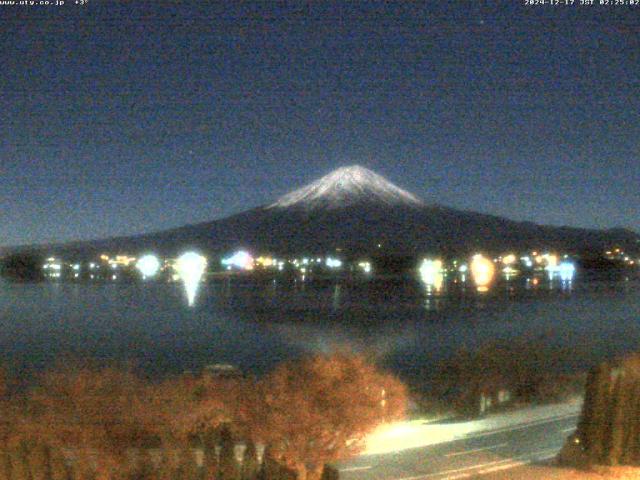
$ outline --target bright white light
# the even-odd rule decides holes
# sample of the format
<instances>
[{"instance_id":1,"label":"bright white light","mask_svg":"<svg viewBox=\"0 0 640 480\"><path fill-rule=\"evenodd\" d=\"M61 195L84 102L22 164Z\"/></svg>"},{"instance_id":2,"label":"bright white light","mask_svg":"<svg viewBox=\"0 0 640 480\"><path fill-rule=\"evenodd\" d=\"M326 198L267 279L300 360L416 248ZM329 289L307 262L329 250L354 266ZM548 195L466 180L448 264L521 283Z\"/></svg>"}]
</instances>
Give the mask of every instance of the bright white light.
<instances>
[{"instance_id":1,"label":"bright white light","mask_svg":"<svg viewBox=\"0 0 640 480\"><path fill-rule=\"evenodd\" d=\"M572 281L575 274L575 265L571 262L561 262L558 268L559 273L560 277L563 282L568 282Z\"/></svg>"},{"instance_id":2,"label":"bright white light","mask_svg":"<svg viewBox=\"0 0 640 480\"><path fill-rule=\"evenodd\" d=\"M367 274L371 273L371 263L369 262L359 262L358 265L358 267L362 269L364 273L368 273Z\"/></svg>"},{"instance_id":3,"label":"bright white light","mask_svg":"<svg viewBox=\"0 0 640 480\"><path fill-rule=\"evenodd\" d=\"M230 257L226 258L221 261L223 265L235 267L241 269L247 270L253 268L253 258L247 251L241 250L236 252Z\"/></svg>"},{"instance_id":4,"label":"bright white light","mask_svg":"<svg viewBox=\"0 0 640 480\"><path fill-rule=\"evenodd\" d=\"M531 268L533 265L533 263L530 257L528 256L521 257L521 259L522 261L526 267Z\"/></svg>"},{"instance_id":5,"label":"bright white light","mask_svg":"<svg viewBox=\"0 0 640 480\"><path fill-rule=\"evenodd\" d=\"M342 266L342 262L341 260L330 257L327 257L325 264L330 268L338 268Z\"/></svg>"},{"instance_id":6,"label":"bright white light","mask_svg":"<svg viewBox=\"0 0 640 480\"><path fill-rule=\"evenodd\" d=\"M468 266L465 264L464 264L459 267L459 272L462 273L466 273L468 270Z\"/></svg>"},{"instance_id":7,"label":"bright white light","mask_svg":"<svg viewBox=\"0 0 640 480\"><path fill-rule=\"evenodd\" d=\"M136 267L144 277L152 277L156 275L160 268L160 262L157 256L150 254L142 257L136 262Z\"/></svg>"},{"instance_id":8,"label":"bright white light","mask_svg":"<svg viewBox=\"0 0 640 480\"><path fill-rule=\"evenodd\" d=\"M471 265L470 267L474 281L479 290L486 290L491 281L493 280L495 269L493 262L480 254L476 254L472 259Z\"/></svg>"},{"instance_id":9,"label":"bright white light","mask_svg":"<svg viewBox=\"0 0 640 480\"><path fill-rule=\"evenodd\" d=\"M443 282L442 261L438 259L434 260L430 259L424 259L421 264L419 271L421 279L427 287L433 287L437 290L441 289Z\"/></svg>"},{"instance_id":10,"label":"bright white light","mask_svg":"<svg viewBox=\"0 0 640 480\"><path fill-rule=\"evenodd\" d=\"M80 269L80 265L78 264L74 264L73 266L73 270L75 271L79 271Z\"/></svg>"},{"instance_id":11,"label":"bright white light","mask_svg":"<svg viewBox=\"0 0 640 480\"><path fill-rule=\"evenodd\" d=\"M183 281L187 296L189 306L193 306L201 278L205 271L207 263L206 258L194 252L190 251L183 254L177 260L175 268L181 280Z\"/></svg>"}]
</instances>

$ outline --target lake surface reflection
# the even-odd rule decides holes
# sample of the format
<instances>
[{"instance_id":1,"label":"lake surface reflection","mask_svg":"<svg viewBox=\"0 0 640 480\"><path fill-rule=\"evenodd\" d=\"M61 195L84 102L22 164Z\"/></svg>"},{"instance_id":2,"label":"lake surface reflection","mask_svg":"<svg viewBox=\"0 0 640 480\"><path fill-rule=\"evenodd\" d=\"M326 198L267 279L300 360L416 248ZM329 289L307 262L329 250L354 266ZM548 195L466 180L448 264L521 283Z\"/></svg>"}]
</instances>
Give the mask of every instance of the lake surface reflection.
<instances>
[{"instance_id":1,"label":"lake surface reflection","mask_svg":"<svg viewBox=\"0 0 640 480\"><path fill-rule=\"evenodd\" d=\"M419 280L396 278L344 281L287 282L236 278L202 284L194 307L187 306L182 285L150 282L125 284L26 284L0 283L0 346L4 360L26 368L44 368L64 354L102 359L130 360L151 373L197 369L209 363L229 362L259 374L283 359L344 344L373 353L383 363L409 381L427 377L438 360L448 357L463 346L472 349L494 339L509 339L527 336L571 349L574 354L565 369L582 368L605 357L640 348L640 281L636 278L578 279L571 284L522 278L499 283L486 293L478 293L471 284L448 282L440 292L428 291Z\"/></svg>"}]
</instances>

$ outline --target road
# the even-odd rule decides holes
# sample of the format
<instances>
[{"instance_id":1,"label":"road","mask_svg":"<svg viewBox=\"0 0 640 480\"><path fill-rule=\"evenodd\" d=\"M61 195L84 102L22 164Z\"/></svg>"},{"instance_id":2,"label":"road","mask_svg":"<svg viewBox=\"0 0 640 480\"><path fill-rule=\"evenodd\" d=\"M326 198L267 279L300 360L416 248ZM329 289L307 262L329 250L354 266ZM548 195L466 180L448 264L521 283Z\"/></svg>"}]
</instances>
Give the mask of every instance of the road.
<instances>
[{"instance_id":1,"label":"road","mask_svg":"<svg viewBox=\"0 0 640 480\"><path fill-rule=\"evenodd\" d=\"M579 404L563 404L558 406L533 408L489 417L480 421L460 423L416 425L414 421L410 427L379 435L368 452L348 462L337 465L341 472L340 477L344 480L447 480L488 477L497 472L502 472L553 458L576 426L580 408ZM402 440L411 437L409 443Z\"/></svg>"}]
</instances>

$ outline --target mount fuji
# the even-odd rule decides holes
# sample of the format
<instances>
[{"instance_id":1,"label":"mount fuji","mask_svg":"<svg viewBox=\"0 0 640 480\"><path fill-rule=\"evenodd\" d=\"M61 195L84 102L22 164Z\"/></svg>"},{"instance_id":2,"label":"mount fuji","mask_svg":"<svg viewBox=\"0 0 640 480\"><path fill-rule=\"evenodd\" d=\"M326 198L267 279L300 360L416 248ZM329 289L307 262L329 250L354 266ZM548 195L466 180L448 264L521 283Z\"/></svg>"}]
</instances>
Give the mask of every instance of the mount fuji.
<instances>
[{"instance_id":1,"label":"mount fuji","mask_svg":"<svg viewBox=\"0 0 640 480\"><path fill-rule=\"evenodd\" d=\"M337 209L360 204L375 203L388 206L399 206L403 205L417 207L425 206L423 202L412 194L398 187L379 175L368 169L357 165L350 167L343 167L336 170L308 185L283 196L266 208L301 208L306 210L323 209Z\"/></svg>"},{"instance_id":2,"label":"mount fuji","mask_svg":"<svg viewBox=\"0 0 640 480\"><path fill-rule=\"evenodd\" d=\"M187 248L195 248L210 254L225 254L238 248L248 249L255 253L292 254L325 254L339 249L345 255L411 255L428 253L451 254L467 254L474 251L501 252L513 249L556 249L569 252L602 251L615 244L629 251L640 251L640 235L625 229L595 230L567 227L544 226L529 222L519 222L500 217L430 204L391 183L383 177L361 166L342 167L312 183L279 198L275 202L218 220L142 235L35 248L47 252L79 256L105 251L135 254L150 251L172 256Z\"/></svg>"}]
</instances>

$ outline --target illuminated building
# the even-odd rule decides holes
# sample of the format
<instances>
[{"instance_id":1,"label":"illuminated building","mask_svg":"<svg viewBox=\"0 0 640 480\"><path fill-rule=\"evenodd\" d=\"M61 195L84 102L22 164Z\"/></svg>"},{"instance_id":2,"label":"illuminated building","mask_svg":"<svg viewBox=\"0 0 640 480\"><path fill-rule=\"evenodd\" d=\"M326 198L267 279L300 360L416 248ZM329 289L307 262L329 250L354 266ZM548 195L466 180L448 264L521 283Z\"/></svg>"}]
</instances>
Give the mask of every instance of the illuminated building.
<instances>
[{"instance_id":1,"label":"illuminated building","mask_svg":"<svg viewBox=\"0 0 640 480\"><path fill-rule=\"evenodd\" d=\"M545 269L548 273L550 281L554 276L559 270L558 263L558 259L557 255L551 254L546 254L541 257L546 264Z\"/></svg>"},{"instance_id":2,"label":"illuminated building","mask_svg":"<svg viewBox=\"0 0 640 480\"><path fill-rule=\"evenodd\" d=\"M547 266L556 267L558 264L558 256L554 254L545 254L543 257L544 261L546 261Z\"/></svg>"},{"instance_id":3,"label":"illuminated building","mask_svg":"<svg viewBox=\"0 0 640 480\"><path fill-rule=\"evenodd\" d=\"M46 262L43 266L44 274L46 278L55 279L60 279L62 274L62 263L54 257L48 257Z\"/></svg>"},{"instance_id":4,"label":"illuminated building","mask_svg":"<svg viewBox=\"0 0 640 480\"><path fill-rule=\"evenodd\" d=\"M233 267L243 270L249 270L253 269L253 265L254 261L252 256L248 252L241 250L236 252L230 257L222 259L221 263L227 267L227 269L231 269Z\"/></svg>"},{"instance_id":5,"label":"illuminated building","mask_svg":"<svg viewBox=\"0 0 640 480\"><path fill-rule=\"evenodd\" d=\"M432 286L437 292L442 288L444 277L442 269L443 264L441 260L424 259L421 264L419 270L421 281L430 289Z\"/></svg>"},{"instance_id":6,"label":"illuminated building","mask_svg":"<svg viewBox=\"0 0 640 480\"><path fill-rule=\"evenodd\" d=\"M328 257L327 258L325 262L327 267L335 269L340 268L342 265L342 261L336 258Z\"/></svg>"},{"instance_id":7,"label":"illuminated building","mask_svg":"<svg viewBox=\"0 0 640 480\"><path fill-rule=\"evenodd\" d=\"M564 261L558 266L558 270L560 277L563 282L571 282L575 275L575 266L572 262Z\"/></svg>"},{"instance_id":8,"label":"illuminated building","mask_svg":"<svg viewBox=\"0 0 640 480\"><path fill-rule=\"evenodd\" d=\"M112 260L113 263L124 266L128 266L132 264L136 261L136 257L132 257L125 255L117 255L114 260Z\"/></svg>"},{"instance_id":9,"label":"illuminated building","mask_svg":"<svg viewBox=\"0 0 640 480\"><path fill-rule=\"evenodd\" d=\"M480 254L476 254L472 259L470 268L475 283L479 291L486 291L493 279L495 271L494 263Z\"/></svg>"},{"instance_id":10,"label":"illuminated building","mask_svg":"<svg viewBox=\"0 0 640 480\"><path fill-rule=\"evenodd\" d=\"M508 254L502 258L502 261L504 265L510 265L516 262L516 258L515 254Z\"/></svg>"},{"instance_id":11,"label":"illuminated building","mask_svg":"<svg viewBox=\"0 0 640 480\"><path fill-rule=\"evenodd\" d=\"M276 265L276 261L271 257L268 257L260 256L259 257L255 259L255 264L262 267L266 268L271 267Z\"/></svg>"},{"instance_id":12,"label":"illuminated building","mask_svg":"<svg viewBox=\"0 0 640 480\"><path fill-rule=\"evenodd\" d=\"M371 263L369 262L363 261L365 262L360 262L359 261L358 266L364 273L368 274L371 273Z\"/></svg>"}]
</instances>

